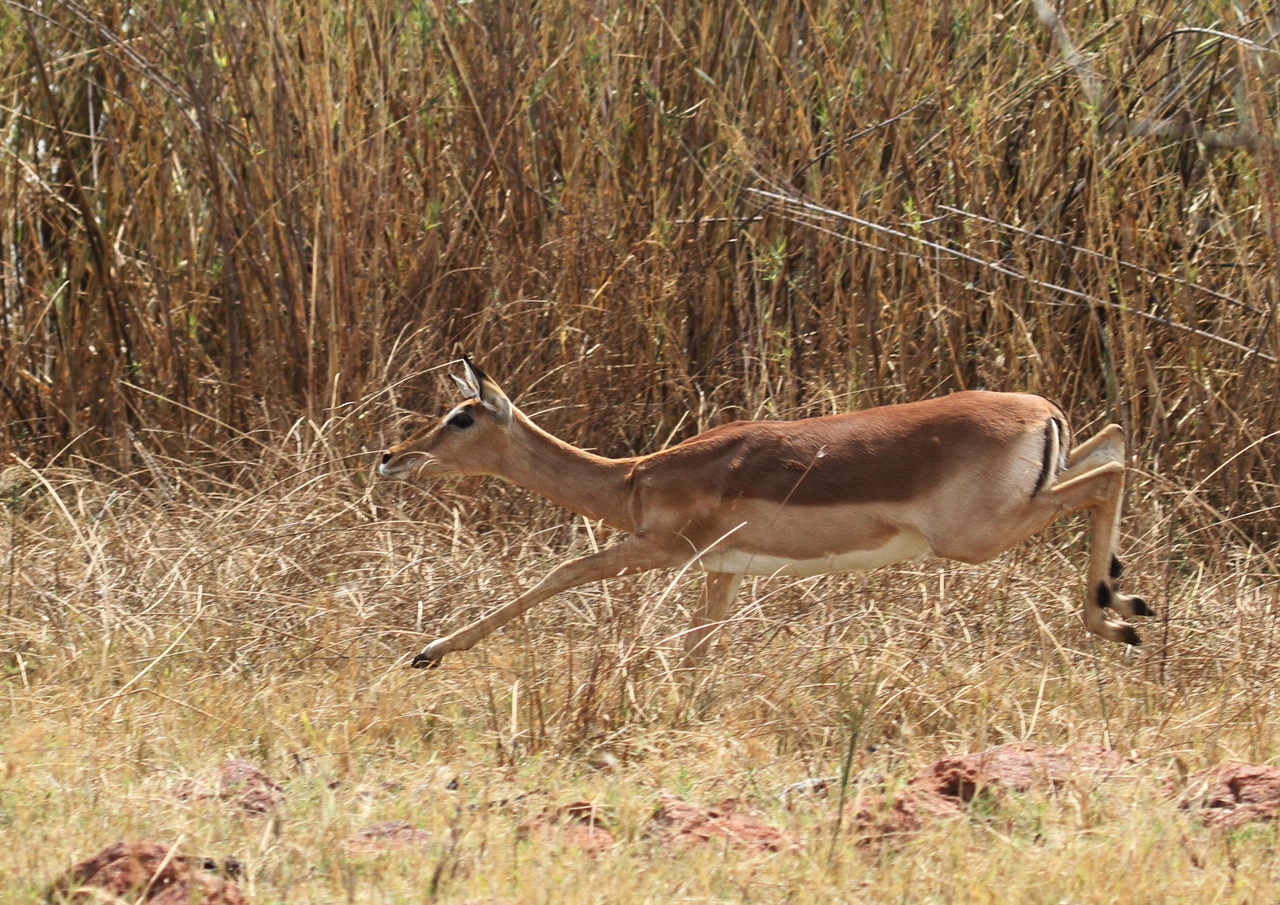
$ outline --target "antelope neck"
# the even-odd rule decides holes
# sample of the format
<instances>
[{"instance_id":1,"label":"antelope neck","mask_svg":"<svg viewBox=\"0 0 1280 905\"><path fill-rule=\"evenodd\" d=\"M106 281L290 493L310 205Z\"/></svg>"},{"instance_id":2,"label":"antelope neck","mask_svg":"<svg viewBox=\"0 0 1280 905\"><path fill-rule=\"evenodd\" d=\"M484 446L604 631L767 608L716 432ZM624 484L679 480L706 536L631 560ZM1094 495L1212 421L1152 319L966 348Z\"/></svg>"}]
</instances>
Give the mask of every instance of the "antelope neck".
<instances>
[{"instance_id":1,"label":"antelope neck","mask_svg":"<svg viewBox=\"0 0 1280 905\"><path fill-rule=\"evenodd\" d=\"M541 429L521 413L513 412L515 429L511 434L515 449L497 476L530 490L574 512L624 530L631 530L629 477L633 462L629 459L613 459L593 454L570 444Z\"/></svg>"}]
</instances>

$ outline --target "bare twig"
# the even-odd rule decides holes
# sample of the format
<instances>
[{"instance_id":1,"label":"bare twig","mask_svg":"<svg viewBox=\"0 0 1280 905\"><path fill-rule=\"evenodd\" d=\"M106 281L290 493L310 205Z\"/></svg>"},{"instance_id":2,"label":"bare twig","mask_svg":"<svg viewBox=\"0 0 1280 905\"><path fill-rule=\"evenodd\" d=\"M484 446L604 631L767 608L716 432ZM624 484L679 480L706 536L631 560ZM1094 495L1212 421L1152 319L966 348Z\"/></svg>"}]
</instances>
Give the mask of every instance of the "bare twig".
<instances>
[{"instance_id":1,"label":"bare twig","mask_svg":"<svg viewBox=\"0 0 1280 905\"><path fill-rule=\"evenodd\" d=\"M937 207L941 210L1009 230L1018 234L1059 246L1085 256L1107 261L1156 279L1172 282L1197 291L1206 295L1256 314L1264 314L1263 309L1244 301L1225 294L1199 283L1162 273L1132 262L1118 259L1040 232L1025 229L1012 224L943 204Z\"/></svg>"},{"instance_id":2,"label":"bare twig","mask_svg":"<svg viewBox=\"0 0 1280 905\"><path fill-rule=\"evenodd\" d=\"M1277 359L1255 348L1198 328L1176 322L1156 314L1129 307L1068 287L1037 279L1001 263L985 259L924 238L777 192L747 187L747 192L770 199L780 206L779 214L788 215L793 211L801 212L801 217L790 216L798 222L808 222L802 214L818 214L898 238L960 260L964 260L1002 274L1054 292L1069 296L1089 305L1123 312L1182 332L1201 337L1274 363Z\"/></svg>"},{"instance_id":3,"label":"bare twig","mask_svg":"<svg viewBox=\"0 0 1280 905\"><path fill-rule=\"evenodd\" d=\"M1096 109L1101 108L1101 88L1099 75L1088 66L1088 61L1071 37L1053 5L1047 0L1034 0L1038 17L1048 30L1067 64L1077 74L1088 102Z\"/></svg>"},{"instance_id":4,"label":"bare twig","mask_svg":"<svg viewBox=\"0 0 1280 905\"><path fill-rule=\"evenodd\" d=\"M1274 150L1280 147L1280 138L1262 133L1253 128L1242 126L1223 130L1207 129L1192 121L1172 118L1136 119L1103 114L1110 103L1104 104L1100 78L1067 30L1053 4L1046 0L1034 0L1038 18L1048 30L1068 67L1077 75L1087 102L1100 114L1100 128L1107 132L1135 138L1146 137L1195 141L1207 148L1219 149ZM1219 40L1232 40L1254 51L1280 52L1239 36L1209 28L1181 27L1170 31L1159 39L1158 43L1183 34L1204 34Z\"/></svg>"}]
</instances>

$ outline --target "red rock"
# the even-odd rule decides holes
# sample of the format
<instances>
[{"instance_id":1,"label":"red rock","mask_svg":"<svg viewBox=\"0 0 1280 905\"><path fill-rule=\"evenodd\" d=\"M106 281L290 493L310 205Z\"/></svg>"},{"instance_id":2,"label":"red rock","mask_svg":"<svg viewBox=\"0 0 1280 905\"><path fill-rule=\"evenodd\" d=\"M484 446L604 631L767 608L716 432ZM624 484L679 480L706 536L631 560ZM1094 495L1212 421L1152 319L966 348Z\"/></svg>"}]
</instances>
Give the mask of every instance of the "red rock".
<instances>
[{"instance_id":1,"label":"red rock","mask_svg":"<svg viewBox=\"0 0 1280 905\"><path fill-rule=\"evenodd\" d=\"M1207 824L1219 828L1229 828L1257 820L1273 820L1280 816L1280 767L1258 765L1229 761L1196 773L1188 778L1187 786L1179 803L1182 808L1198 811L1199 815Z\"/></svg>"},{"instance_id":2,"label":"red rock","mask_svg":"<svg viewBox=\"0 0 1280 905\"><path fill-rule=\"evenodd\" d=\"M180 783L174 792L179 799L195 801L217 800L230 803L247 812L257 814L266 814L280 807L286 801L281 786L273 780L257 765L243 759L232 759L225 762L209 775Z\"/></svg>"},{"instance_id":3,"label":"red rock","mask_svg":"<svg viewBox=\"0 0 1280 905\"><path fill-rule=\"evenodd\" d=\"M164 845L146 842L131 843L117 842L73 867L51 885L45 897L52 902L95 903L105 901L147 902L156 905L245 905L246 899L235 882L205 869L206 859L172 855Z\"/></svg>"},{"instance_id":4,"label":"red rock","mask_svg":"<svg viewBox=\"0 0 1280 905\"><path fill-rule=\"evenodd\" d=\"M1056 789L1072 780L1116 772L1124 767L1125 761L1113 752L1100 745L1080 745L1064 748L1047 748L1024 742L1003 745L975 754L942 758L912 781L939 794L963 802L970 801L980 789L991 787L1022 791L1037 789Z\"/></svg>"},{"instance_id":5,"label":"red rock","mask_svg":"<svg viewBox=\"0 0 1280 905\"><path fill-rule=\"evenodd\" d=\"M427 831L416 827L406 821L390 820L373 823L356 831L345 840L344 847L351 852L379 852L424 845L432 838Z\"/></svg>"},{"instance_id":6,"label":"red rock","mask_svg":"<svg viewBox=\"0 0 1280 905\"><path fill-rule=\"evenodd\" d=\"M746 806L741 800L732 798L726 799L708 808L697 806L674 794L664 792L660 797L660 805L651 819L651 834L669 843L696 843L723 840L742 847L771 851L783 851L797 847L795 841L781 830L744 813Z\"/></svg>"},{"instance_id":7,"label":"red rock","mask_svg":"<svg viewBox=\"0 0 1280 905\"><path fill-rule=\"evenodd\" d=\"M1074 780L1095 781L1122 770L1127 761L1100 745L1080 745L1062 748L1047 748L1024 742L1016 742L973 754L944 757L917 774L886 809L863 806L855 814L853 822L872 837L890 836L918 830L929 821L962 815L966 804L981 794L1000 795L1008 791L1055 790Z\"/></svg>"},{"instance_id":8,"label":"red rock","mask_svg":"<svg viewBox=\"0 0 1280 905\"><path fill-rule=\"evenodd\" d=\"M567 804L545 808L539 815L520 825L516 833L522 838L538 837L550 841L568 844L582 849L591 854L598 854L614 846L617 840L602 819L599 808L591 802L576 801Z\"/></svg>"}]
</instances>

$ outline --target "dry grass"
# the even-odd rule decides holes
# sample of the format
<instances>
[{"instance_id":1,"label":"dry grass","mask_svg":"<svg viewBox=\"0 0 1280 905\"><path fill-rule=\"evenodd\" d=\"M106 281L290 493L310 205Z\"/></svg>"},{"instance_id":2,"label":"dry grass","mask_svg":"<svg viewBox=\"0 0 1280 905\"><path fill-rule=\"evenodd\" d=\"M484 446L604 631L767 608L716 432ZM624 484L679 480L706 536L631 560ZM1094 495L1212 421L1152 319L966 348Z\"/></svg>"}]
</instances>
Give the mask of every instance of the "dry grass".
<instances>
[{"instance_id":1,"label":"dry grass","mask_svg":"<svg viewBox=\"0 0 1280 905\"><path fill-rule=\"evenodd\" d=\"M1212 832L1176 806L1165 784L1226 757L1269 763L1280 746L1275 726L1280 298L1274 15L1265 6L1225 2L1079 3L1056 4L776 2L318 3L314 0L106 3L2 1L0 15L0 557L0 828L0 901L27 901L69 863L125 836L242 861L252 902L1257 902L1279 897L1272 826ZM1073 523L980 569L926 562L867 575L756 583L745 589L724 655L695 674L674 665L695 576L648 575L566 593L432 675L404 668L425 637L463 623L569 553L608 541L591 526L489 484L371 485L364 465L394 431L398 410L439 404L434 373L461 346L473 352L545 427L614 455L648 450L735 415L790 417L973 387L1043 391L1064 401L1079 433L1108 419L1123 422L1135 453L1124 579L1160 609L1138 653L1096 643L1078 624L1083 531ZM796 780L851 770L850 802L883 797L933 757L1013 740L1102 742L1136 758L1136 780L1022 796L878 848L826 797L783 808L775 792ZM755 854L720 845L671 853L643 831L661 789L703 802L739 795L804 844L797 853ZM284 786L285 809L262 818L175 793L231 755L258 762ZM598 803L620 844L596 858L519 825L574 799ZM343 840L375 820L405 820L433 836L419 848L380 854L349 852Z\"/></svg>"},{"instance_id":2,"label":"dry grass","mask_svg":"<svg viewBox=\"0 0 1280 905\"><path fill-rule=\"evenodd\" d=\"M17 844L0 853L7 901L23 901L72 861L119 837L179 842L186 852L241 860L252 901L632 902L703 901L1259 901L1280 888L1271 827L1212 832L1178 809L1164 784L1224 758L1269 762L1280 743L1274 716L1276 579L1266 558L1211 539L1226 533L1189 517L1169 521L1186 496L1140 478L1129 518L1127 587L1143 590L1161 609L1138 652L1096 642L1077 622L1084 526L1069 522L985 568L952 567L933 560L863 576L761 581L746 590L723 655L703 671L682 674L673 664L695 579L656 574L568 592L432 674L405 667L424 637L467 620L568 552L606 539L564 517L550 518L523 494L482 485L367 483L367 474L325 461L324 442L313 442L292 470L241 476L250 489L209 490L209 474L165 466L166 481L95 478L79 471L7 472L9 559L3 591L5 749L0 817ZM781 805L776 793L804 777L835 775L852 756L851 801L875 801L887 792L865 777L882 773L890 791L937 755L977 750L1015 738L1050 744L1101 741L1136 759L1136 779L1019 796L885 848L870 843L830 796ZM803 844L797 853L762 854L720 845L670 851L644 831L663 789L703 802L741 796ZM267 817L177 796L182 781L205 774L230 756L254 760L285 787L285 808ZM595 801L620 843L595 858L553 836L525 838L516 830L549 805ZM346 837L375 820L404 820L431 833L429 842L379 855L347 850Z\"/></svg>"}]
</instances>

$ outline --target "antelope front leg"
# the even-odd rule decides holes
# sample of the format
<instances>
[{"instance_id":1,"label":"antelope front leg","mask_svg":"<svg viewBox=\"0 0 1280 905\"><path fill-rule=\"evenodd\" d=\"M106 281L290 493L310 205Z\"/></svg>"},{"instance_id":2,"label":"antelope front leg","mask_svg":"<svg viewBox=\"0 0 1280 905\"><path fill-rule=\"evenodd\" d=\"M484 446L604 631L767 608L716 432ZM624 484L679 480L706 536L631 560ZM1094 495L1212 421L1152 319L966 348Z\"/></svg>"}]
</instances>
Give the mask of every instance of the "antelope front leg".
<instances>
[{"instance_id":1,"label":"antelope front leg","mask_svg":"<svg viewBox=\"0 0 1280 905\"><path fill-rule=\"evenodd\" d=\"M665 567L681 565L681 558L668 548L640 536L633 536L608 549L558 565L535 586L501 607L462 629L428 644L410 663L413 668L436 668L445 654L470 648L497 629L519 616L539 602L564 590L593 581Z\"/></svg>"}]
</instances>

